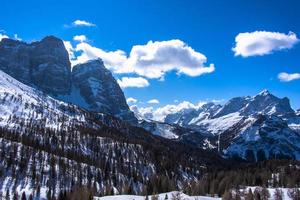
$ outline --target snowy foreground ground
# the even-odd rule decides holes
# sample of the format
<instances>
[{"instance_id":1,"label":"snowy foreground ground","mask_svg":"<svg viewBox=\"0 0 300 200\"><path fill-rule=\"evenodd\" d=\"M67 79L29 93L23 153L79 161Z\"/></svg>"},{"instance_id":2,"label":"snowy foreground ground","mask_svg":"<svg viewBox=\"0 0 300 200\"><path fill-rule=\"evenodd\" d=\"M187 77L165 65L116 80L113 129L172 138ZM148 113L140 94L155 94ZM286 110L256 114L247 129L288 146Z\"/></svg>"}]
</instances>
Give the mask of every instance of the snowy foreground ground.
<instances>
[{"instance_id":1,"label":"snowy foreground ground","mask_svg":"<svg viewBox=\"0 0 300 200\"><path fill-rule=\"evenodd\" d=\"M93 199L98 200L145 200L145 196L129 195L117 195L115 196L96 197ZM181 193L181 196L180 196L182 200L221 200L221 198L208 197L202 196L189 196L185 194ZM168 192L170 193L165 193L159 194L159 200L164 200L166 195L168 196L168 199L172 199L173 194L179 193L177 192ZM278 188L282 190L283 194L283 199L286 200L291 200L288 196L288 189L286 188ZM269 188L270 197L269 200L273 200L275 199L274 196L275 189L271 188ZM248 187L247 189L251 188L253 192L255 189L255 187ZM149 196L149 200L151 200L151 196Z\"/></svg>"},{"instance_id":2,"label":"snowy foreground ground","mask_svg":"<svg viewBox=\"0 0 300 200\"><path fill-rule=\"evenodd\" d=\"M145 200L145 196L129 195L117 195L116 196L112 196L98 197L93 198L96 200ZM221 200L221 198L206 197L200 196L189 196L182 193L181 194L181 199L188 200ZM179 192L168 192L170 193L165 193L159 194L159 200L164 200L166 195L168 196L168 199L172 199L172 195L177 193ZM149 196L149 200L151 200L151 196Z\"/></svg>"}]
</instances>

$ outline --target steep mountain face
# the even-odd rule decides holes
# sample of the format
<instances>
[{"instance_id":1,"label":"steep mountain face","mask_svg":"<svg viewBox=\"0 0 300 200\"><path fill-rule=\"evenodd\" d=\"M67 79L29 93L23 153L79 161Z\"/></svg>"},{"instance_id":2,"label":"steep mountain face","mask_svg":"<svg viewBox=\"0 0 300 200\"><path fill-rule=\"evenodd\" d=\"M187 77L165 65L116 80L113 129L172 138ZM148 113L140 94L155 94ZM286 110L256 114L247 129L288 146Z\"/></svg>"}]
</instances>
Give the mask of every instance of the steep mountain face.
<instances>
[{"instance_id":1,"label":"steep mountain face","mask_svg":"<svg viewBox=\"0 0 300 200\"><path fill-rule=\"evenodd\" d=\"M174 190L184 183L199 178L209 165L215 162L224 162L221 158L212 152L204 151L187 146L182 143L155 136L141 128L135 127L112 116L101 113L91 113L77 106L57 100L34 88L28 86L16 80L0 70L0 161L0 172L0 191L5 194L8 189L12 197L14 191L20 192L25 189L27 193L34 193L37 198L46 198L46 191L55 196L60 192L71 189L72 187L85 185L94 187L95 192L99 195L121 193L141 193L146 185L151 189L160 179L156 177L163 177L166 189L160 187L157 191Z\"/></svg>"},{"instance_id":2,"label":"steep mountain face","mask_svg":"<svg viewBox=\"0 0 300 200\"><path fill-rule=\"evenodd\" d=\"M281 118L274 115L259 115L254 121L246 126L238 126L232 131L237 133L233 139L228 143L221 141L225 153L229 156L236 156L240 157L249 161L257 161L264 160L270 158L290 158L300 160L300 134L293 130L289 127L286 121ZM223 135L219 136L223 138Z\"/></svg>"},{"instance_id":3,"label":"steep mountain face","mask_svg":"<svg viewBox=\"0 0 300 200\"><path fill-rule=\"evenodd\" d=\"M0 43L0 69L20 81L28 85L33 86L42 91L58 99L67 101L93 112L101 112L113 115L134 124L137 121L127 104L123 93L118 84L110 72L106 69L101 60L92 61L74 67L72 71L68 53L64 45L62 40L52 36L49 36L40 41L28 44L20 41L9 39L3 39Z\"/></svg>"},{"instance_id":4,"label":"steep mountain face","mask_svg":"<svg viewBox=\"0 0 300 200\"><path fill-rule=\"evenodd\" d=\"M41 41L28 44L20 41L9 39L3 39L0 43L0 69L24 83L27 84L37 86L41 90L52 95L56 95L69 93L71 84L71 67L68 55L63 43L60 39L50 36L45 38Z\"/></svg>"},{"instance_id":5,"label":"steep mountain face","mask_svg":"<svg viewBox=\"0 0 300 200\"><path fill-rule=\"evenodd\" d=\"M72 74L72 89L69 95L58 96L58 98L74 104L91 111L96 112L101 112L110 114L134 124L138 123L134 115L130 110L126 102L123 92L117 82L114 78L109 70L105 68L102 60L98 59L97 60L93 60L86 63L77 65L73 67Z\"/></svg>"}]
</instances>

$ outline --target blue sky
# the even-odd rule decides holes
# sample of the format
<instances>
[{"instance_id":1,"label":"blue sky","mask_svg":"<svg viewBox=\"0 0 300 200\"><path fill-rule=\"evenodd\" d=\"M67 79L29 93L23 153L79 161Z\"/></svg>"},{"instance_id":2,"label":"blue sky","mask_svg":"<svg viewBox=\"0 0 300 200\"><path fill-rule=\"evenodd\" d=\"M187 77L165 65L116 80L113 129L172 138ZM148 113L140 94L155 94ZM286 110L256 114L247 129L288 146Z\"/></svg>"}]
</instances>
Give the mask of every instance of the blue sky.
<instances>
[{"instance_id":1,"label":"blue sky","mask_svg":"<svg viewBox=\"0 0 300 200\"><path fill-rule=\"evenodd\" d=\"M180 73L175 69L164 72L163 77L149 78L148 72L113 73L118 80L124 77L140 77L148 81L148 86L139 88L135 87L124 88L125 96L137 99L140 106L148 106L147 101L151 99L158 99L160 103L153 106L160 106L174 103L175 99L180 102L186 100L194 103L201 101L228 99L237 96L254 95L264 89L268 89L274 94L280 97L289 96L293 108L300 108L300 79L285 82L278 79L278 74L282 72L299 75L300 71L300 42L293 43L290 47L279 50L274 49L271 54L247 56L235 56L232 48L236 45L235 38L240 33L252 33L256 31L278 32L288 36L290 30L300 39L300 1L294 0L252 1L214 1L210 0L204 1L167 1L141 1L137 0L119 1L99 1L95 0L75 1L25 1L1 0L0 29L2 33L10 37L16 34L24 41L38 40L47 35L54 35L71 42L74 48L78 43L72 39L76 35L83 35L87 37L86 43L93 47L106 51L114 52L119 49L128 56L133 46L140 45L146 45L150 40L159 42L177 39L198 53L204 54L208 61L199 64L208 67L212 62L216 68L213 72L197 75L193 72L189 73ZM71 24L76 20L84 20L96 26L76 26ZM77 57L81 52L74 52Z\"/></svg>"}]
</instances>

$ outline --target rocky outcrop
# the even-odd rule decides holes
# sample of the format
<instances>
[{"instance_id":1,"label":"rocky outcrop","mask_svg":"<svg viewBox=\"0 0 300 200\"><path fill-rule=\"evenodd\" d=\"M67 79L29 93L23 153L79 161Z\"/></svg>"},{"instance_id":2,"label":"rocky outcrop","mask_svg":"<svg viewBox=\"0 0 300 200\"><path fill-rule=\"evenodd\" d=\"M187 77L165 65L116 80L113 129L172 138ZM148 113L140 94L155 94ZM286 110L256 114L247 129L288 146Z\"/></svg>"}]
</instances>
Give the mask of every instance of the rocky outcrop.
<instances>
[{"instance_id":1,"label":"rocky outcrop","mask_svg":"<svg viewBox=\"0 0 300 200\"><path fill-rule=\"evenodd\" d=\"M71 86L71 65L69 59L68 53L65 48L63 41L57 38L51 36L44 38L41 42L31 43L34 47L34 51L32 52L31 67L32 71L31 76L33 83L46 92L54 95L61 94L69 93Z\"/></svg>"},{"instance_id":2,"label":"rocky outcrop","mask_svg":"<svg viewBox=\"0 0 300 200\"><path fill-rule=\"evenodd\" d=\"M71 84L71 67L67 51L64 46L63 41L53 36L50 36L45 38L41 41L28 44L23 42L10 39L3 39L0 43L0 69L17 79L28 85L34 86L43 91L54 96L62 94L66 94L70 92Z\"/></svg>"},{"instance_id":3,"label":"rocky outcrop","mask_svg":"<svg viewBox=\"0 0 300 200\"><path fill-rule=\"evenodd\" d=\"M130 122L136 122L133 112L130 111L125 98L123 92L117 82L114 78L109 70L105 68L102 60L98 59L97 60L93 60L86 63L77 65L73 67L72 74L72 80L74 89L79 91L84 100L87 104L81 106L86 108L89 110L100 112L108 113Z\"/></svg>"}]
</instances>

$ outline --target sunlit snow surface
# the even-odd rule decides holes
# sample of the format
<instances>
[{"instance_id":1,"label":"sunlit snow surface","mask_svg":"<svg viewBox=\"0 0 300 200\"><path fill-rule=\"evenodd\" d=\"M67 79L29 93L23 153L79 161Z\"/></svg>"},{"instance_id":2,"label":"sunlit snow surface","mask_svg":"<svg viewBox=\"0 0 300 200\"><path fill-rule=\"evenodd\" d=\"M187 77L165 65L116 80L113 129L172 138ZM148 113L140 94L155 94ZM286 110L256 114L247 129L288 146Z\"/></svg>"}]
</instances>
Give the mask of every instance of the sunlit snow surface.
<instances>
[{"instance_id":1,"label":"sunlit snow surface","mask_svg":"<svg viewBox=\"0 0 300 200\"><path fill-rule=\"evenodd\" d=\"M115 195L115 196L95 197L94 198L94 199L99 200L145 200L145 196L129 195ZM189 196L185 194L181 193L180 194L181 199L188 200L221 200L221 198L212 197L200 196ZM159 200L164 200L167 194L168 198L168 199L172 199L172 196L178 192L175 191L173 192L159 194ZM279 188L277 189L281 189L283 193L283 199L286 200L291 200L291 199L288 195L288 188ZM268 190L270 194L270 196L269 200L275 200L274 194L275 192L275 188L268 188ZM243 191L247 191L251 188L251 189L253 193L256 187L254 185L253 187L246 187L246 189L241 189L241 193ZM151 198L151 196L147 196L149 197L150 200Z\"/></svg>"},{"instance_id":2,"label":"sunlit snow surface","mask_svg":"<svg viewBox=\"0 0 300 200\"><path fill-rule=\"evenodd\" d=\"M114 196L98 197L96 197L93 199L100 200L145 200L145 196L129 195L118 195ZM208 197L200 196L189 196L185 194L181 193L180 194L181 199L188 200L221 200L221 198ZM168 198L168 199L172 199L172 195L174 195L178 193L178 192L175 191L173 192L159 194L159 200L164 200L167 194ZM151 198L151 196L147 196L149 197L150 200Z\"/></svg>"},{"instance_id":3,"label":"sunlit snow surface","mask_svg":"<svg viewBox=\"0 0 300 200\"><path fill-rule=\"evenodd\" d=\"M17 118L22 119L28 124L32 118L39 120L46 119L45 126L47 128L57 129L61 127L62 123L58 118L64 116L69 120L76 120L79 122L85 122L85 116L80 112L75 110L73 113L64 111L64 107L69 107L69 104L57 100L41 92L18 81L8 75L0 70L0 97L1 101L0 108L0 126L8 128L8 129L17 128L18 124L13 123L12 120L13 116Z\"/></svg>"}]
</instances>

